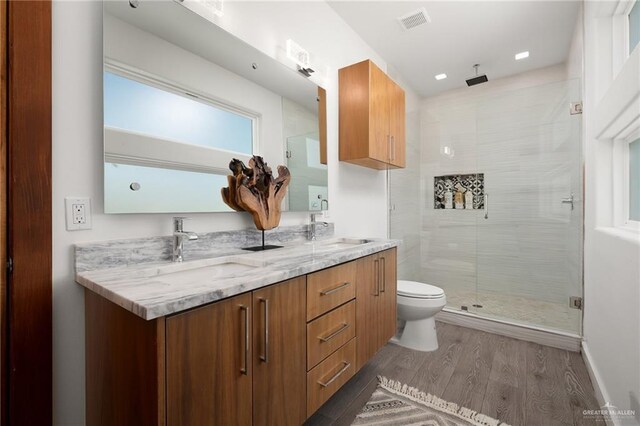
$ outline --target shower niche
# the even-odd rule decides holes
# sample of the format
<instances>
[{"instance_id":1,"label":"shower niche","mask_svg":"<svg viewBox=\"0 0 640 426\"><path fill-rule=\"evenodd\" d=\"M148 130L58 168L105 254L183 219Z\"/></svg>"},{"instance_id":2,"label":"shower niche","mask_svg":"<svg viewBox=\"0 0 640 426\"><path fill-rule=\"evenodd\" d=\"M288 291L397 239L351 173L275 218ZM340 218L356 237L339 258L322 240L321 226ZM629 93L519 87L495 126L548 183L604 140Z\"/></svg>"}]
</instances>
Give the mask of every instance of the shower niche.
<instances>
[{"instance_id":1,"label":"shower niche","mask_svg":"<svg viewBox=\"0 0 640 426\"><path fill-rule=\"evenodd\" d=\"M484 173L475 173L471 174L461 174L438 176L434 177L434 209L456 209L473 210L484 209Z\"/></svg>"}]
</instances>

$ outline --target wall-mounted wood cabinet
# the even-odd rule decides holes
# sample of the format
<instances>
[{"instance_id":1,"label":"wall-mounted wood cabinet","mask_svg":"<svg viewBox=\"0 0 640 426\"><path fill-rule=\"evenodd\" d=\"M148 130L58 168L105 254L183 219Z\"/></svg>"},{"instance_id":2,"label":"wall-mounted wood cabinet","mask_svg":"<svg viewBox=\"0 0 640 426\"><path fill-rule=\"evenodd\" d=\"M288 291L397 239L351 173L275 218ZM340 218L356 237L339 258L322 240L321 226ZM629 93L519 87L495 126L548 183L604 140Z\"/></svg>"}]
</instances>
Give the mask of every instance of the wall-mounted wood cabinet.
<instances>
[{"instance_id":1,"label":"wall-mounted wood cabinet","mask_svg":"<svg viewBox=\"0 0 640 426\"><path fill-rule=\"evenodd\" d=\"M403 89L391 79L370 60L366 60L339 70L339 152L340 160L376 169L405 168L405 94Z\"/></svg>"}]
</instances>

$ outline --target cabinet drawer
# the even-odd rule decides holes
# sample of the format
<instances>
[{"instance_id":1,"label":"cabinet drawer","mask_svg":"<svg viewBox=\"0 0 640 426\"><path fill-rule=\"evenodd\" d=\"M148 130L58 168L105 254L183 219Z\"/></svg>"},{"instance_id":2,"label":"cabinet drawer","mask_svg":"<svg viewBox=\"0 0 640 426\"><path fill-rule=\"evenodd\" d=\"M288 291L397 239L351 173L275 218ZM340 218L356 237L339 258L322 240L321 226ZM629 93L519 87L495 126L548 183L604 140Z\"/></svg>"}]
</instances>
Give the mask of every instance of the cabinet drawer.
<instances>
[{"instance_id":1,"label":"cabinet drawer","mask_svg":"<svg viewBox=\"0 0 640 426\"><path fill-rule=\"evenodd\" d=\"M355 298L356 261L337 266L307 275L307 322L350 300Z\"/></svg>"},{"instance_id":2,"label":"cabinet drawer","mask_svg":"<svg viewBox=\"0 0 640 426\"><path fill-rule=\"evenodd\" d=\"M307 416L310 416L339 389L355 374L356 348L355 337L313 369L307 373Z\"/></svg>"},{"instance_id":3,"label":"cabinet drawer","mask_svg":"<svg viewBox=\"0 0 640 426\"><path fill-rule=\"evenodd\" d=\"M355 300L354 300L318 318L307 325L307 371L315 366L325 358L354 337L356 329L355 324Z\"/></svg>"}]
</instances>

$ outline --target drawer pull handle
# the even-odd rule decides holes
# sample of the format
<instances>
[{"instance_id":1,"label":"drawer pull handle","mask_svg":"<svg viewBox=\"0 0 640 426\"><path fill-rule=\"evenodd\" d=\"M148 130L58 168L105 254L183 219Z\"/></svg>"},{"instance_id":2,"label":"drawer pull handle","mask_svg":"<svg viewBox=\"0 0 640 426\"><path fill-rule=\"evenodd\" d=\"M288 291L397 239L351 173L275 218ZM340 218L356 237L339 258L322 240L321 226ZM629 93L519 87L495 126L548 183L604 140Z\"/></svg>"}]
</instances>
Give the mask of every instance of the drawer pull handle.
<instances>
[{"instance_id":1,"label":"drawer pull handle","mask_svg":"<svg viewBox=\"0 0 640 426\"><path fill-rule=\"evenodd\" d=\"M329 295L338 291L352 284L350 283L352 282L344 282L344 283L333 288L321 291L320 294L323 296Z\"/></svg>"},{"instance_id":2,"label":"drawer pull handle","mask_svg":"<svg viewBox=\"0 0 640 426\"><path fill-rule=\"evenodd\" d=\"M320 336L317 338L323 342L327 342L329 341L350 327L350 324L343 322L342 326L339 329L332 333L327 336Z\"/></svg>"},{"instance_id":3,"label":"drawer pull handle","mask_svg":"<svg viewBox=\"0 0 640 426\"><path fill-rule=\"evenodd\" d=\"M328 381L323 383L322 381L318 381L317 383L321 386L326 388L327 387L341 376L345 371L351 367L351 364L347 362L343 361L344 366Z\"/></svg>"},{"instance_id":4,"label":"drawer pull handle","mask_svg":"<svg viewBox=\"0 0 640 426\"><path fill-rule=\"evenodd\" d=\"M249 309L245 306L241 304L240 308L244 313L244 352L243 365L240 370L241 374L246 375L248 374L248 368L249 346Z\"/></svg>"}]
</instances>

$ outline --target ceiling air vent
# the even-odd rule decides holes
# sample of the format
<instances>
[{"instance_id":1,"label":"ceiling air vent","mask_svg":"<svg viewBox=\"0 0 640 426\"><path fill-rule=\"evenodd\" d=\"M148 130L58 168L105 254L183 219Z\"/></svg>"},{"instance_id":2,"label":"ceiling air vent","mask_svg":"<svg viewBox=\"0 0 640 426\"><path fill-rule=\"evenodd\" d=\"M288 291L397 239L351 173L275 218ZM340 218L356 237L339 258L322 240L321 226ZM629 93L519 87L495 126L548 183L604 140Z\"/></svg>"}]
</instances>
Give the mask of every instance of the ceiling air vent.
<instances>
[{"instance_id":1,"label":"ceiling air vent","mask_svg":"<svg viewBox=\"0 0 640 426\"><path fill-rule=\"evenodd\" d=\"M408 30L427 23L432 22L425 8L424 7L417 10L397 18L402 27L406 30Z\"/></svg>"}]
</instances>

